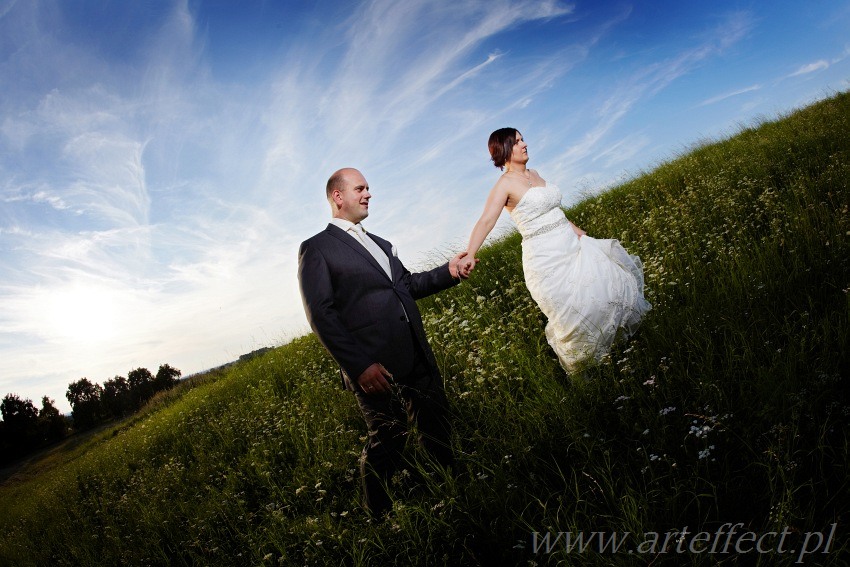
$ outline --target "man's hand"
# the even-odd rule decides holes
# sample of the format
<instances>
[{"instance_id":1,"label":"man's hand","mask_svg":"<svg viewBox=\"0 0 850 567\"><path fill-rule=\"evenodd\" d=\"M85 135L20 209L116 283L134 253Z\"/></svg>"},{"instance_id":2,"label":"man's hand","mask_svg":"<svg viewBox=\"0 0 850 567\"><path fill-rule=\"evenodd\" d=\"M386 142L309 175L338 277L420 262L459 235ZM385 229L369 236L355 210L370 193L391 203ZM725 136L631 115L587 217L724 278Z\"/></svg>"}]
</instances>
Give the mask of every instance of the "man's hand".
<instances>
[{"instance_id":1,"label":"man's hand","mask_svg":"<svg viewBox=\"0 0 850 567\"><path fill-rule=\"evenodd\" d=\"M393 377L391 373L379 363L372 363L357 379L357 383L364 393L368 395L383 394L391 392L391 382Z\"/></svg>"},{"instance_id":2,"label":"man's hand","mask_svg":"<svg viewBox=\"0 0 850 567\"><path fill-rule=\"evenodd\" d=\"M477 258L468 257L467 252L464 251L456 255L449 263L449 268L451 275L455 278L466 279L479 261Z\"/></svg>"}]
</instances>

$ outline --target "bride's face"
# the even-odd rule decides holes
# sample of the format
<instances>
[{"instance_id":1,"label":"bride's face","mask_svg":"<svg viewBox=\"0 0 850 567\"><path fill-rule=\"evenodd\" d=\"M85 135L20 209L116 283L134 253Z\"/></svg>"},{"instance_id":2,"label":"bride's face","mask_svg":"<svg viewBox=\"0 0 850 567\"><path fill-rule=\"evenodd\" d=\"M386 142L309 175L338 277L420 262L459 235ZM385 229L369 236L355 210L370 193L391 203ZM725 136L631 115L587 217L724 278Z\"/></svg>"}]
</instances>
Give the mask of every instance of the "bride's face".
<instances>
[{"instance_id":1,"label":"bride's face","mask_svg":"<svg viewBox=\"0 0 850 567\"><path fill-rule=\"evenodd\" d=\"M529 159L527 149L527 145L523 139L521 134L517 131L516 136L516 141L513 147L510 162L516 164L523 164L527 163Z\"/></svg>"}]
</instances>

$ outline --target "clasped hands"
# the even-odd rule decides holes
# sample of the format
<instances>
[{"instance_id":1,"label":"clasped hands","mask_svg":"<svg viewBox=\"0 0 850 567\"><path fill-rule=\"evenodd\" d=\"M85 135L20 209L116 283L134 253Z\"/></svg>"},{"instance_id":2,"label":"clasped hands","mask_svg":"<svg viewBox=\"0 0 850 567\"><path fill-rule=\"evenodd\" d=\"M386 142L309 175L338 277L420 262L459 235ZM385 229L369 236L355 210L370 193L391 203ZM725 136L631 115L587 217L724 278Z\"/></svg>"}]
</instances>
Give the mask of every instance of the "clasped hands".
<instances>
[{"instance_id":1,"label":"clasped hands","mask_svg":"<svg viewBox=\"0 0 850 567\"><path fill-rule=\"evenodd\" d=\"M466 251L456 254L449 263L449 270L453 278L467 279L477 263L479 262L479 259L469 256Z\"/></svg>"}]
</instances>

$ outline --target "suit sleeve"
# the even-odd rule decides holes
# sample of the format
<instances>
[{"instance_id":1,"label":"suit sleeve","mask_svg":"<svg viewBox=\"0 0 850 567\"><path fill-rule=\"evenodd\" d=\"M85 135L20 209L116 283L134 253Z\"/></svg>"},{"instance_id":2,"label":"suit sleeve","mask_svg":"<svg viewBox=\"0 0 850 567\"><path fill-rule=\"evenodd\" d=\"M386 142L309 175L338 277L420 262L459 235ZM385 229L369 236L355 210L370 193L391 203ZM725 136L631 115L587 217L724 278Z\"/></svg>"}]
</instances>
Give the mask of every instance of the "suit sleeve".
<instances>
[{"instance_id":1,"label":"suit sleeve","mask_svg":"<svg viewBox=\"0 0 850 567\"><path fill-rule=\"evenodd\" d=\"M410 273L405 267L402 278L414 299L420 299L441 291L458 284L462 280L453 278L446 263L431 270L417 273Z\"/></svg>"},{"instance_id":2,"label":"suit sleeve","mask_svg":"<svg viewBox=\"0 0 850 567\"><path fill-rule=\"evenodd\" d=\"M334 305L334 295L330 272L326 261L320 250L304 241L299 250L298 278L303 303L309 324L321 342L347 374L351 380L356 381L362 372L375 361L364 355L364 350L343 324Z\"/></svg>"}]
</instances>

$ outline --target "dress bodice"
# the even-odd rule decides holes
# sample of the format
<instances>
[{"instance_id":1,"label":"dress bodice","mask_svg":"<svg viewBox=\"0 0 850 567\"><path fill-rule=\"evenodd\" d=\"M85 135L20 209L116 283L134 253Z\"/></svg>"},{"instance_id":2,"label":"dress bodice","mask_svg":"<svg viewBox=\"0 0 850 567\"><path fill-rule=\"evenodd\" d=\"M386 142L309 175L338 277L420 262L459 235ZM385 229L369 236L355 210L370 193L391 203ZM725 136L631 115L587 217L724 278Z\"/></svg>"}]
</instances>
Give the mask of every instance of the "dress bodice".
<instances>
[{"instance_id":1,"label":"dress bodice","mask_svg":"<svg viewBox=\"0 0 850 567\"><path fill-rule=\"evenodd\" d=\"M550 184L545 186L536 186L529 189L510 213L511 216L524 240L550 231L560 226L566 226L568 222L560 206L561 202L561 191L555 186Z\"/></svg>"}]
</instances>

